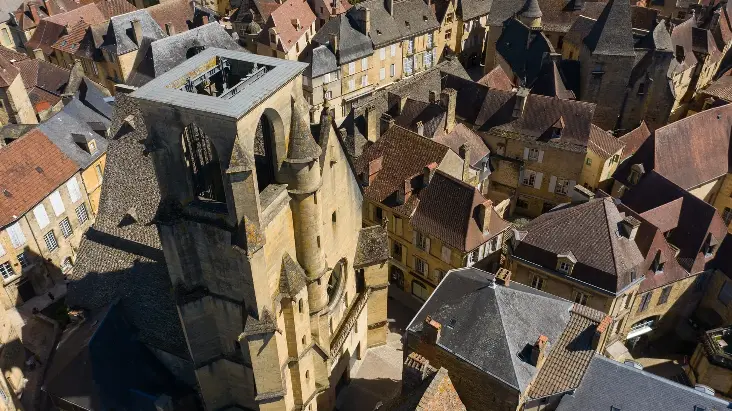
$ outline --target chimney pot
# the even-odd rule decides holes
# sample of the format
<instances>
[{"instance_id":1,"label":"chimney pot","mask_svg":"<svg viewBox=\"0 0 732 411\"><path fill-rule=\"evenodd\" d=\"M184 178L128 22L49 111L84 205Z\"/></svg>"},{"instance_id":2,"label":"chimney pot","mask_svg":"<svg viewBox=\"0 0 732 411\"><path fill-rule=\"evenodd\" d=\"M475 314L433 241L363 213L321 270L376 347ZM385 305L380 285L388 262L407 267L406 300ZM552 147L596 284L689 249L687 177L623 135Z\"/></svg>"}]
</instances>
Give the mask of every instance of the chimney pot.
<instances>
[{"instance_id":1,"label":"chimney pot","mask_svg":"<svg viewBox=\"0 0 732 411\"><path fill-rule=\"evenodd\" d=\"M332 51L336 56L338 53L339 44L338 43L338 36L335 34L331 34L330 37L330 43Z\"/></svg>"},{"instance_id":2,"label":"chimney pot","mask_svg":"<svg viewBox=\"0 0 732 411\"><path fill-rule=\"evenodd\" d=\"M424 136L424 125L422 121L418 121L416 124L417 134L421 135L419 136Z\"/></svg>"},{"instance_id":3,"label":"chimney pot","mask_svg":"<svg viewBox=\"0 0 732 411\"><path fill-rule=\"evenodd\" d=\"M441 324L430 317L432 316L427 316L425 319L425 323L423 327L422 334L422 338L425 343L430 344L436 344L440 337L441 328Z\"/></svg>"},{"instance_id":4,"label":"chimney pot","mask_svg":"<svg viewBox=\"0 0 732 411\"><path fill-rule=\"evenodd\" d=\"M549 343L547 337L543 335L540 335L537 340L532 347L531 354L531 364L538 368L542 365L544 360Z\"/></svg>"}]
</instances>

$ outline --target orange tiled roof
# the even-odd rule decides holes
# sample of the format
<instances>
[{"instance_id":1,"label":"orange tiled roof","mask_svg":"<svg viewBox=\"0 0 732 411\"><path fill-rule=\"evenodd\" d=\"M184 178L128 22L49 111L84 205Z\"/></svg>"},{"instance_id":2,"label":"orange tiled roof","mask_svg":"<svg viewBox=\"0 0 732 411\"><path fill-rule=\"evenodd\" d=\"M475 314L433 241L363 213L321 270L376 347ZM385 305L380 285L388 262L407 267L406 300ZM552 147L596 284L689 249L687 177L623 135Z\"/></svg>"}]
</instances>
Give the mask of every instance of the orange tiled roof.
<instances>
[{"instance_id":1,"label":"orange tiled roof","mask_svg":"<svg viewBox=\"0 0 732 411\"><path fill-rule=\"evenodd\" d=\"M274 27L279 35L281 40L281 47L286 53L298 41L311 26L317 18L305 0L289 0L273 11L267 24L267 27ZM294 19L299 19L300 29L298 30L293 23Z\"/></svg>"},{"instance_id":2,"label":"orange tiled roof","mask_svg":"<svg viewBox=\"0 0 732 411\"><path fill-rule=\"evenodd\" d=\"M33 130L0 150L0 228L8 225L26 213L77 172L79 167L55 146L47 136L37 129Z\"/></svg>"}]
</instances>

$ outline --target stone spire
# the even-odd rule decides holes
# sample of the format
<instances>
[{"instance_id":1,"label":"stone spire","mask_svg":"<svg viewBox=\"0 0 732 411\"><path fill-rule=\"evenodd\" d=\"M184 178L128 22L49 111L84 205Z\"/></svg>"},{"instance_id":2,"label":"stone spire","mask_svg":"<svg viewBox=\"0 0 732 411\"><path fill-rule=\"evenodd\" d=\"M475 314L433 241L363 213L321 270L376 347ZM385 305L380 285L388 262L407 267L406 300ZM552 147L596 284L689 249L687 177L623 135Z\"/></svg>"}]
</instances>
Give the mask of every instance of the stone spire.
<instances>
[{"instance_id":1,"label":"stone spire","mask_svg":"<svg viewBox=\"0 0 732 411\"><path fill-rule=\"evenodd\" d=\"M526 0L518 16L521 21L530 28L538 30L541 29L542 25L541 19L543 14L540 8L538 0Z\"/></svg>"},{"instance_id":2,"label":"stone spire","mask_svg":"<svg viewBox=\"0 0 732 411\"><path fill-rule=\"evenodd\" d=\"M293 97L292 102L292 110L290 134L290 138L287 157L287 162L292 163L306 163L314 160L318 158L322 152L320 146L315 142L305 116L306 112L302 104L298 104Z\"/></svg>"},{"instance_id":3,"label":"stone spire","mask_svg":"<svg viewBox=\"0 0 732 411\"><path fill-rule=\"evenodd\" d=\"M609 0L601 14L584 40L584 43L592 53L594 55L600 54L605 55L621 55L634 56L634 40L632 34L631 7L628 1L624 0Z\"/></svg>"}]
</instances>

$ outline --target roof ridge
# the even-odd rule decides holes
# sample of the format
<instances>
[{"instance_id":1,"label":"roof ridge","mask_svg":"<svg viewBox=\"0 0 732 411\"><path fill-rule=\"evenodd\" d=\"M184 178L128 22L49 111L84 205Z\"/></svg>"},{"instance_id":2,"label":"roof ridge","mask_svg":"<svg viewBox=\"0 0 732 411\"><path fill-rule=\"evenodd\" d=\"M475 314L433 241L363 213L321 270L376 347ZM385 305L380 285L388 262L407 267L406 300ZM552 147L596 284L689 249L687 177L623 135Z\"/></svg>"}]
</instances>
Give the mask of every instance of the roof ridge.
<instances>
[{"instance_id":1,"label":"roof ridge","mask_svg":"<svg viewBox=\"0 0 732 411\"><path fill-rule=\"evenodd\" d=\"M496 286L493 289L494 296L493 301L496 306L499 313L498 320L500 321L501 329L503 330L502 337L503 341L510 350L510 343L508 340L508 334L505 327L504 318L503 305L498 303L497 290L502 289L500 290L508 289L512 291L509 287ZM518 388L520 384L518 375L516 373L516 368L513 364L513 358L508 359L511 363L511 368L512 374L515 380L515 383L509 383L511 384L517 386Z\"/></svg>"},{"instance_id":2,"label":"roof ridge","mask_svg":"<svg viewBox=\"0 0 732 411\"><path fill-rule=\"evenodd\" d=\"M618 259L616 256L616 250L617 238L614 234L614 231L610 225L610 221L609 217L608 208L610 206L609 201L614 207L614 203L611 197L605 197L601 200L603 201L603 206L602 208L605 215L605 219L606 223L605 226L608 230L608 235L611 245L610 250L610 254L613 260L613 266L615 269L615 273L616 277L620 271L618 264Z\"/></svg>"}]
</instances>

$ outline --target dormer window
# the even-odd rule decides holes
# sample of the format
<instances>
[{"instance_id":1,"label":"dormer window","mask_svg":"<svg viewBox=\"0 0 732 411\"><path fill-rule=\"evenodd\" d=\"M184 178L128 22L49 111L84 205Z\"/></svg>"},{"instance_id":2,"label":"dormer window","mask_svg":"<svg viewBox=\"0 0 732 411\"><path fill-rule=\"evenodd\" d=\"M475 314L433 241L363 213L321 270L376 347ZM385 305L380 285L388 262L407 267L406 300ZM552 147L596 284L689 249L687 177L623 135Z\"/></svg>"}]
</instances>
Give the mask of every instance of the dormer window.
<instances>
[{"instance_id":1,"label":"dormer window","mask_svg":"<svg viewBox=\"0 0 732 411\"><path fill-rule=\"evenodd\" d=\"M577 261L572 252L570 251L565 254L561 254L557 255L557 263L556 270L562 274L571 275L573 268Z\"/></svg>"},{"instance_id":2,"label":"dormer window","mask_svg":"<svg viewBox=\"0 0 732 411\"><path fill-rule=\"evenodd\" d=\"M570 272L571 268L571 264L568 262L563 261L559 263L559 268L558 268L560 272L567 274Z\"/></svg>"},{"instance_id":3,"label":"dormer window","mask_svg":"<svg viewBox=\"0 0 732 411\"><path fill-rule=\"evenodd\" d=\"M93 139L88 141L88 145L89 151L91 154L95 154L97 151L97 145L95 140Z\"/></svg>"},{"instance_id":4,"label":"dormer window","mask_svg":"<svg viewBox=\"0 0 732 411\"><path fill-rule=\"evenodd\" d=\"M713 237L711 234L707 234L704 244L702 248L702 251L707 258L713 256L715 251L716 251L717 242Z\"/></svg>"},{"instance_id":5,"label":"dormer window","mask_svg":"<svg viewBox=\"0 0 732 411\"><path fill-rule=\"evenodd\" d=\"M663 268L665 263L661 259L661 254L660 250L658 250L651 265L651 269L654 273L658 274L663 273Z\"/></svg>"},{"instance_id":6,"label":"dormer window","mask_svg":"<svg viewBox=\"0 0 732 411\"><path fill-rule=\"evenodd\" d=\"M631 185L635 185L639 182L640 178L644 173L644 168L642 164L635 164L631 166L631 167L628 179L628 181Z\"/></svg>"}]
</instances>

